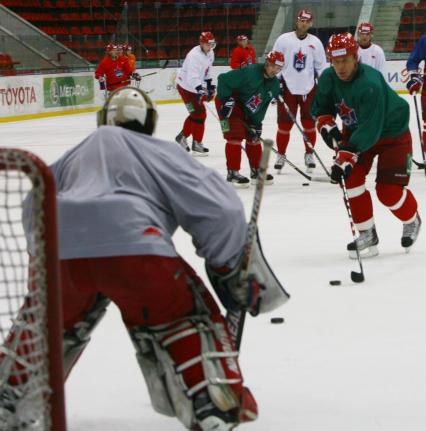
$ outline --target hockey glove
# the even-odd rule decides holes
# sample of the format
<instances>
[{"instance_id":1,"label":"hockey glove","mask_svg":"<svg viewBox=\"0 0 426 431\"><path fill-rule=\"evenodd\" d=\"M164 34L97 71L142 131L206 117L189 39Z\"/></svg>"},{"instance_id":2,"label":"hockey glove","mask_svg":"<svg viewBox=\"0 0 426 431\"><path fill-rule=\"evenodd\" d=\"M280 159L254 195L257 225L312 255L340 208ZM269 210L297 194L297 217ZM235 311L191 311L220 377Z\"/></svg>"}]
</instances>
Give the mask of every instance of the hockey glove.
<instances>
[{"instance_id":1,"label":"hockey glove","mask_svg":"<svg viewBox=\"0 0 426 431\"><path fill-rule=\"evenodd\" d=\"M216 94L216 86L212 84L212 80L210 79L208 80L206 80L207 88L207 102L209 102L214 99L214 98Z\"/></svg>"},{"instance_id":2,"label":"hockey glove","mask_svg":"<svg viewBox=\"0 0 426 431\"><path fill-rule=\"evenodd\" d=\"M261 123L256 125L251 125L248 132L253 142L256 142L260 140L261 139L262 131L262 125Z\"/></svg>"},{"instance_id":3,"label":"hockey glove","mask_svg":"<svg viewBox=\"0 0 426 431\"><path fill-rule=\"evenodd\" d=\"M347 178L350 174L352 170L358 159L358 155L349 151L341 150L337 152L334 164L331 169L331 180L339 183L342 177Z\"/></svg>"},{"instance_id":4,"label":"hockey glove","mask_svg":"<svg viewBox=\"0 0 426 431\"><path fill-rule=\"evenodd\" d=\"M422 79L418 73L412 73L411 75L410 73L410 78L407 83L406 87L411 95L412 95L419 92L421 88L423 83Z\"/></svg>"},{"instance_id":5,"label":"hockey glove","mask_svg":"<svg viewBox=\"0 0 426 431\"><path fill-rule=\"evenodd\" d=\"M140 74L135 72L135 74L134 72L131 76L131 78L137 81L141 81L141 76Z\"/></svg>"},{"instance_id":6,"label":"hockey glove","mask_svg":"<svg viewBox=\"0 0 426 431\"><path fill-rule=\"evenodd\" d=\"M226 267L218 268L213 268L206 264L206 270L211 283L223 306L228 310L234 311L242 309L248 311L255 317L259 312L260 296L261 287L254 276L253 276L241 283L240 276L240 265L232 270Z\"/></svg>"},{"instance_id":7,"label":"hockey glove","mask_svg":"<svg viewBox=\"0 0 426 431\"><path fill-rule=\"evenodd\" d=\"M321 135L324 141L329 148L336 150L339 144L342 140L342 135L337 126L332 115L323 115L318 117L317 124L317 129Z\"/></svg>"},{"instance_id":8,"label":"hockey glove","mask_svg":"<svg viewBox=\"0 0 426 431\"><path fill-rule=\"evenodd\" d=\"M222 104L219 111L220 115L222 118L227 119L231 116L233 109L235 105L235 101L233 97L229 97L222 100Z\"/></svg>"},{"instance_id":9,"label":"hockey glove","mask_svg":"<svg viewBox=\"0 0 426 431\"><path fill-rule=\"evenodd\" d=\"M200 104L202 103L203 99L207 94L207 90L203 87L200 85L196 87L198 103Z\"/></svg>"},{"instance_id":10,"label":"hockey glove","mask_svg":"<svg viewBox=\"0 0 426 431\"><path fill-rule=\"evenodd\" d=\"M106 88L106 82L105 77L101 76L99 79L99 84L100 90L105 90Z\"/></svg>"}]
</instances>

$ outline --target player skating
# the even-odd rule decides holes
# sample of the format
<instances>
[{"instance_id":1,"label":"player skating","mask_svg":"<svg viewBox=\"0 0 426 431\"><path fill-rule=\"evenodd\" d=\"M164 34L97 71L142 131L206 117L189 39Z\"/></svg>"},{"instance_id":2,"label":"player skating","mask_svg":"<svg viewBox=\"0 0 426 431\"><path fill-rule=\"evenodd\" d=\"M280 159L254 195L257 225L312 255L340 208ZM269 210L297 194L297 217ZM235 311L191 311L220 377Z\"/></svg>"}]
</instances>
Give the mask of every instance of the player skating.
<instances>
[{"instance_id":1,"label":"player skating","mask_svg":"<svg viewBox=\"0 0 426 431\"><path fill-rule=\"evenodd\" d=\"M360 48L358 52L359 57L361 63L366 64L374 68L380 72L385 76L385 71L386 61L384 52L382 48L378 45L372 42L373 35L374 31L374 26L370 23L362 23L358 26L357 33L357 40Z\"/></svg>"},{"instance_id":2,"label":"player skating","mask_svg":"<svg viewBox=\"0 0 426 431\"><path fill-rule=\"evenodd\" d=\"M153 407L157 412L178 418L187 429L200 431L228 431L242 422L253 420L258 416L256 402L248 389L244 387L236 350L217 304L193 269L176 252L171 237L179 225L191 235L199 256L204 258L212 281L224 305L229 308L243 308L254 314L275 308L287 299L262 254L258 240L253 245L252 264L249 268L250 282L240 283L239 270L246 242L247 227L242 203L232 188L214 171L199 163L174 144L151 137L157 121L157 110L147 95L138 89L122 88L111 94L98 116L99 129L52 165L51 170L56 178L64 326L64 356L65 374L69 373L90 340L91 333L104 315L111 300L119 307L125 325L135 348L138 362L147 384ZM2 383L0 394L0 419L10 420L7 430L13 430L14 412L7 409L7 397L16 397L25 390ZM22 381L25 370L20 362L16 370ZM28 200L25 212L29 218L31 206Z\"/></svg>"},{"instance_id":3,"label":"player skating","mask_svg":"<svg viewBox=\"0 0 426 431\"><path fill-rule=\"evenodd\" d=\"M177 84L177 89L182 99L189 114L185 120L182 130L175 139L185 150L190 151L188 139L191 135L193 139L191 148L194 156L207 156L209 151L202 142L205 128L206 112L204 101L210 102L214 97L216 90L216 86L212 84L212 79L211 72L214 59L214 50L216 43L214 36L211 32L202 32L199 38L199 44L190 51L185 58L182 68L178 72L176 80Z\"/></svg>"},{"instance_id":4,"label":"player skating","mask_svg":"<svg viewBox=\"0 0 426 431\"><path fill-rule=\"evenodd\" d=\"M423 125L422 137L423 147L423 153L426 153L426 86L423 85L424 77L424 73L419 69L420 63L426 61L426 35L423 35L417 42L407 61L406 66L409 78L407 82L406 86L411 95L415 95L421 92L421 105ZM423 67L425 67L425 63L423 63Z\"/></svg>"},{"instance_id":5,"label":"player skating","mask_svg":"<svg viewBox=\"0 0 426 431\"><path fill-rule=\"evenodd\" d=\"M409 107L406 101L399 97L386 83L381 73L369 66L358 62L358 44L349 32L331 36L327 46L327 54L332 66L323 73L319 80L312 107L312 113L317 119L317 128L327 145L336 150L336 158L332 170L332 178L338 182L343 175L346 179L346 185L354 222L359 232L357 241L358 249L366 256L374 256L378 254L377 245L379 241L375 226L371 196L365 185L366 177L372 166L373 160L377 155L376 192L379 200L385 206L403 223L401 245L408 251L415 242L420 230L421 220L417 210L417 201L407 186L409 182L411 169L412 143L409 128ZM351 257L356 258L356 243L350 243L347 248ZM336 111L342 121L344 129L340 132L335 122Z\"/></svg>"},{"instance_id":6,"label":"player skating","mask_svg":"<svg viewBox=\"0 0 426 431\"><path fill-rule=\"evenodd\" d=\"M225 150L227 166L227 181L233 183L235 187L248 187L250 182L248 178L240 174L241 161L242 141L245 140L245 149L250 165L250 177L253 184L257 183L258 170L262 154L261 137L263 120L270 102L278 97L280 90L279 80L276 76L281 70L284 64L284 55L280 52L272 51L265 56L265 62L230 71L219 75L218 80L218 94L215 100L216 108L220 118L223 135L226 140ZM270 185L274 179L269 173L265 182Z\"/></svg>"},{"instance_id":7,"label":"player skating","mask_svg":"<svg viewBox=\"0 0 426 431\"><path fill-rule=\"evenodd\" d=\"M236 39L237 43L237 47L234 48L231 54L230 67L233 69L237 69L245 67L251 64L257 63L255 51L252 45L250 44L246 35L238 35Z\"/></svg>"},{"instance_id":8,"label":"player skating","mask_svg":"<svg viewBox=\"0 0 426 431\"><path fill-rule=\"evenodd\" d=\"M313 24L313 13L308 10L302 10L298 13L294 31L282 34L275 42L273 50L281 52L286 60L281 74L282 92L283 98L294 118L299 107L302 127L309 144L305 142L305 163L309 173L316 167L312 148L315 146L316 138L315 123L310 114L310 109L315 90L315 81L327 66L323 45L317 37L308 33ZM289 143L290 133L294 123L282 103L277 103L277 119L278 127L276 139L279 154L274 167L279 171L283 168L285 161L285 154Z\"/></svg>"}]
</instances>

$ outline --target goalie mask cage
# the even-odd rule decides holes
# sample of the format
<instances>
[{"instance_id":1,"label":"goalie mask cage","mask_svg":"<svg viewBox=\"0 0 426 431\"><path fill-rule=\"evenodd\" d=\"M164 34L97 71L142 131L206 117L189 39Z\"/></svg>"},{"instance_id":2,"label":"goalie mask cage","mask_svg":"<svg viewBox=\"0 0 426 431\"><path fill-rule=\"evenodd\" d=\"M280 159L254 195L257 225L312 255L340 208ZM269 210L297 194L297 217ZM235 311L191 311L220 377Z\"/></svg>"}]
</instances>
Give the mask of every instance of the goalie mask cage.
<instances>
[{"instance_id":1,"label":"goalie mask cage","mask_svg":"<svg viewBox=\"0 0 426 431\"><path fill-rule=\"evenodd\" d=\"M62 315L59 285L59 266L57 240L55 185L53 176L48 167L35 155L21 150L0 148L0 345L0 430L10 430L65 431L64 382L62 351Z\"/></svg>"}]
</instances>

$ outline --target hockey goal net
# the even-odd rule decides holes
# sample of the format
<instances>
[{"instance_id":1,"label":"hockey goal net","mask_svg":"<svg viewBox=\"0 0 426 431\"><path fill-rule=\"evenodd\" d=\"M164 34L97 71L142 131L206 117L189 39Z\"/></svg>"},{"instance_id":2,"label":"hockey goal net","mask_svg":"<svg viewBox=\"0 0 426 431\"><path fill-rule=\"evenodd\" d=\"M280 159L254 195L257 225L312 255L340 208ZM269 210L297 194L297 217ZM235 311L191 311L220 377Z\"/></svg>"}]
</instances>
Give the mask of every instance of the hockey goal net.
<instances>
[{"instance_id":1,"label":"hockey goal net","mask_svg":"<svg viewBox=\"0 0 426 431\"><path fill-rule=\"evenodd\" d=\"M21 150L0 148L0 345L0 430L65 431L62 349L62 323L59 284L55 189L53 177L46 165L33 154Z\"/></svg>"}]
</instances>

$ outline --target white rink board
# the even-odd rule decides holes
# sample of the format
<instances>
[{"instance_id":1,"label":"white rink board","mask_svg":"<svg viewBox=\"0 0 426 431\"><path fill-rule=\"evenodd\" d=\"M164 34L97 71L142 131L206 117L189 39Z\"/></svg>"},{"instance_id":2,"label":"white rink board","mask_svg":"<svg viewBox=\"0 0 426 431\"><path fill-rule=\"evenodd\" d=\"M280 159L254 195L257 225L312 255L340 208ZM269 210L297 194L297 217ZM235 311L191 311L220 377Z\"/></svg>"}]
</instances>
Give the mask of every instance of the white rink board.
<instances>
[{"instance_id":1,"label":"white rink board","mask_svg":"<svg viewBox=\"0 0 426 431\"><path fill-rule=\"evenodd\" d=\"M104 100L104 92L100 90L96 79L93 83L94 98L93 103L82 105L78 104L46 108L44 98L50 98L49 94L43 95L43 78L62 78L94 75L89 72L80 73L45 75L33 75L10 77L0 77L0 119L9 117L54 112L61 112L87 108L93 108L102 104ZM178 101L180 97L176 89L176 78L177 68L168 68L166 69L139 69L138 73L142 75L155 72L155 74L143 78L141 82L141 88L149 93L151 98L157 102ZM407 74L405 68L406 61L387 61L386 66L386 75L389 85L398 92L405 92L405 84L407 80ZM213 81L216 82L219 74L229 70L229 66L215 66L213 70Z\"/></svg>"}]
</instances>

